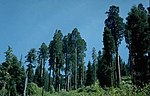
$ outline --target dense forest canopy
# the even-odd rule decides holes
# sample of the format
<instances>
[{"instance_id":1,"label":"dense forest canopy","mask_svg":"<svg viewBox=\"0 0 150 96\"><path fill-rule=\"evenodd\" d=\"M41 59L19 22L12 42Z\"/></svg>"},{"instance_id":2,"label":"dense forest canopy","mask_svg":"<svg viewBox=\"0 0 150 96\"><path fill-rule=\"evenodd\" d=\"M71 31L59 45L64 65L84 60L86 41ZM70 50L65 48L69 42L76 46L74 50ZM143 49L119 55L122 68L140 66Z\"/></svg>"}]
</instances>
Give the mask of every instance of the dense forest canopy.
<instances>
[{"instance_id":1,"label":"dense forest canopy","mask_svg":"<svg viewBox=\"0 0 150 96\"><path fill-rule=\"evenodd\" d=\"M67 34L63 34L62 30L56 29L51 40L50 39L48 44L42 42L38 49L32 48L28 51L25 57L21 56L21 59L15 55L11 46L7 48L3 55L5 56L4 61L0 65L0 96L34 96L38 95L42 96L57 95L70 94L74 96L76 94L81 95L79 94L94 95L92 96L102 95L106 96L107 95L123 95L128 96L137 95L141 96L142 95L149 96L150 94L150 55L150 7L145 8L142 3L137 4L139 5L134 5L129 11L126 18L120 17L120 10L119 6L113 5L109 6L109 8L106 12L106 18L104 21L105 25L103 29L103 38L102 42L103 48L97 50L94 46L91 50L91 55L90 53L91 60L86 61L85 57L90 54L86 54L88 42L83 37L79 28L73 28L72 31ZM122 42L123 38L125 38L126 45L129 53L125 53L128 55L128 62L124 62L120 54L119 48ZM113 93L113 90L117 91ZM73 94L68 92L74 92Z\"/></svg>"}]
</instances>

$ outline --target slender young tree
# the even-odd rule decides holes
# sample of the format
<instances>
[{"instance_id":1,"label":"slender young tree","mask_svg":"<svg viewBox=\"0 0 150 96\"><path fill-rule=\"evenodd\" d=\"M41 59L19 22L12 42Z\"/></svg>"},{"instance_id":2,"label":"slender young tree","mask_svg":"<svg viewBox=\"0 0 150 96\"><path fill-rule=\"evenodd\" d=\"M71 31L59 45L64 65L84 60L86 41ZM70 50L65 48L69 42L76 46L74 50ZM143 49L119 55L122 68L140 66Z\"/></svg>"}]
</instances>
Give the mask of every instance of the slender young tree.
<instances>
[{"instance_id":1,"label":"slender young tree","mask_svg":"<svg viewBox=\"0 0 150 96\"><path fill-rule=\"evenodd\" d=\"M92 52L93 65L92 63L93 67L92 65L93 69L92 67L93 70L93 82L95 83L97 79L96 76L97 78L96 74L97 70L97 56L95 47L93 47Z\"/></svg>"},{"instance_id":2,"label":"slender young tree","mask_svg":"<svg viewBox=\"0 0 150 96\"><path fill-rule=\"evenodd\" d=\"M54 54L54 50L53 45L54 47L54 41L50 41L49 48L49 90L51 86L54 85L55 77L54 72L55 74L54 70L55 68L54 57L55 59ZM52 81L51 78L51 73L52 75ZM53 70L53 71L52 72L52 70ZM51 83L50 84L50 82L51 82Z\"/></svg>"},{"instance_id":3,"label":"slender young tree","mask_svg":"<svg viewBox=\"0 0 150 96\"><path fill-rule=\"evenodd\" d=\"M92 71L93 73L92 68L92 66L90 61L89 60L87 67L88 67L86 73L86 81L85 85L88 86L92 85L93 83L92 74L93 76Z\"/></svg>"},{"instance_id":4,"label":"slender young tree","mask_svg":"<svg viewBox=\"0 0 150 96\"><path fill-rule=\"evenodd\" d=\"M42 91L42 96L43 96L44 92L43 94L44 90L44 81L45 83L44 79L45 75L44 69L45 71L45 65L46 61L48 58L48 48L46 44L44 43L42 43L41 47L39 49L39 63L42 63L40 65L41 69L40 67L41 72L40 70L41 77Z\"/></svg>"},{"instance_id":5,"label":"slender young tree","mask_svg":"<svg viewBox=\"0 0 150 96\"><path fill-rule=\"evenodd\" d=\"M29 64L27 64L26 76L25 83L24 96L26 96L26 92L27 84L33 82L34 77L34 73L33 68L35 68L36 59L37 55L36 54L36 50L33 48L32 48L25 57L26 58L26 62L29 62ZM30 90L28 90L29 92L29 96L30 94ZM28 94L28 93L27 92L27 94Z\"/></svg>"},{"instance_id":6,"label":"slender young tree","mask_svg":"<svg viewBox=\"0 0 150 96\"><path fill-rule=\"evenodd\" d=\"M101 79L101 74L102 76L101 71L102 67L101 69L102 63L102 54L100 50L99 49L97 60L97 80L98 78L99 82L102 82L100 81Z\"/></svg>"},{"instance_id":7,"label":"slender young tree","mask_svg":"<svg viewBox=\"0 0 150 96\"><path fill-rule=\"evenodd\" d=\"M78 66L77 64L78 72L77 71L78 76L77 80L78 78L78 87L82 87L84 84L84 75L85 77L84 72L84 61L85 53L83 53L87 50L86 47L86 43L84 39L82 39L81 35L79 39L78 37L77 44L77 55L78 59L77 57L77 62Z\"/></svg>"}]
</instances>

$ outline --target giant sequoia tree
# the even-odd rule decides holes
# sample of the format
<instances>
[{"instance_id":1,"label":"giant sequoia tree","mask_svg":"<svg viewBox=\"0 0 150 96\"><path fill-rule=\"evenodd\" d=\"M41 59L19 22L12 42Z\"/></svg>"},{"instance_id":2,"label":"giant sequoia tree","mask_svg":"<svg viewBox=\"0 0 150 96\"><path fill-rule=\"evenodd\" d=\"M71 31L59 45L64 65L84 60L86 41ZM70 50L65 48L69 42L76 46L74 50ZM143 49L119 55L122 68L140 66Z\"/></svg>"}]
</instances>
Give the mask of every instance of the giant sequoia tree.
<instances>
[{"instance_id":1,"label":"giant sequoia tree","mask_svg":"<svg viewBox=\"0 0 150 96\"><path fill-rule=\"evenodd\" d=\"M86 43L84 39L82 39L81 35L80 37L77 41L77 58L78 56L77 60L78 64L77 62L78 66L77 64L78 68L78 87L82 87L85 83L84 77L85 79L84 69L85 71L84 65L85 61L84 63L84 57L86 56L84 52L87 50L86 47Z\"/></svg>"},{"instance_id":2,"label":"giant sequoia tree","mask_svg":"<svg viewBox=\"0 0 150 96\"><path fill-rule=\"evenodd\" d=\"M50 60L49 59L50 67L52 67L53 73L53 83L56 90L56 91L60 91L61 76L61 73L60 72L63 66L64 59L63 58L63 40L62 42L63 36L60 30L56 30L55 34L54 35L53 39L50 43L49 48L50 56L49 54Z\"/></svg>"},{"instance_id":3,"label":"giant sequoia tree","mask_svg":"<svg viewBox=\"0 0 150 96\"><path fill-rule=\"evenodd\" d=\"M77 41L80 37L78 30L79 29L75 28L70 35L70 38L69 38L71 42L70 42L72 54L71 53L71 58L73 69L72 71L74 80L73 81L74 85L74 89L77 89L77 69L78 63L77 65L78 61L77 63L78 56L77 58L78 54L77 56L78 51L77 53L78 49L77 51Z\"/></svg>"},{"instance_id":4,"label":"giant sequoia tree","mask_svg":"<svg viewBox=\"0 0 150 96\"><path fill-rule=\"evenodd\" d=\"M135 83L137 85L142 86L150 80L149 76L148 59L148 52L150 44L150 38L149 34L150 34L148 23L148 15L145 9L142 4L139 4L138 7L134 6L133 6L131 10L128 14L126 25L126 29L127 31L125 33L126 40L129 50L129 55L130 59L129 60L131 61L132 75L133 83Z\"/></svg>"},{"instance_id":5,"label":"giant sequoia tree","mask_svg":"<svg viewBox=\"0 0 150 96\"><path fill-rule=\"evenodd\" d=\"M101 70L99 74L101 75L101 78L99 79L101 86L112 86L114 83L114 66L113 59L113 55L115 52L115 42L111 32L110 29L109 29L106 27L104 28L103 41L104 46L103 51L104 49L102 60L102 65L99 65L99 68L102 68L98 70Z\"/></svg>"},{"instance_id":6,"label":"giant sequoia tree","mask_svg":"<svg viewBox=\"0 0 150 96\"><path fill-rule=\"evenodd\" d=\"M121 84L120 83L121 79L120 69L119 58L118 50L120 42L121 43L123 36L124 27L123 18L122 19L119 15L119 7L112 5L114 6L110 6L108 13L107 11L106 13L108 17L105 21L105 26L110 29L110 30L115 42L115 46L116 60L116 71L117 77L116 75L117 79L116 77L117 85Z\"/></svg>"},{"instance_id":7,"label":"giant sequoia tree","mask_svg":"<svg viewBox=\"0 0 150 96\"><path fill-rule=\"evenodd\" d=\"M71 54L69 55L71 55L70 58L72 65L72 69L73 69L72 71L74 80L73 78L74 88L75 89L77 89L78 86L82 86L84 81L83 82L84 78L84 61L85 53L84 53L86 50L86 43L84 39L82 39L82 36L81 38L80 33L77 28L74 28L72 32L69 37L69 41Z\"/></svg>"},{"instance_id":8,"label":"giant sequoia tree","mask_svg":"<svg viewBox=\"0 0 150 96\"><path fill-rule=\"evenodd\" d=\"M63 38L63 50L65 65L65 70L66 86L66 90L70 90L71 86L73 86L75 90L78 87L82 87L84 85L85 81L85 74L84 61L85 53L84 53L86 50L86 43L84 39L80 36L80 31L79 33L77 28L74 28L74 30Z\"/></svg>"},{"instance_id":9,"label":"giant sequoia tree","mask_svg":"<svg viewBox=\"0 0 150 96\"><path fill-rule=\"evenodd\" d=\"M66 82L65 80L66 85L66 89L67 91L70 90L70 86L71 78L70 79L71 75L71 69L70 58L69 60L71 52L69 49L70 49L69 40L69 38L70 34L69 34L65 36L64 35L63 42L63 48L64 60L65 62L64 63L66 67L65 68L65 78Z\"/></svg>"}]
</instances>

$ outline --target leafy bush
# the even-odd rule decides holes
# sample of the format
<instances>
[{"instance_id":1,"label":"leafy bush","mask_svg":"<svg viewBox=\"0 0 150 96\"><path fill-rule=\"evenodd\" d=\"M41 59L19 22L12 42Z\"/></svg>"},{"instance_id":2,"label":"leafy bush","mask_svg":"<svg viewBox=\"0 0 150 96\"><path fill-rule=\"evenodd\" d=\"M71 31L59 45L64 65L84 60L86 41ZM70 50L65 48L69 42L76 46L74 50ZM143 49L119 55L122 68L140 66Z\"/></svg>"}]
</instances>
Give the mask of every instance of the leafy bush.
<instances>
[{"instance_id":1,"label":"leafy bush","mask_svg":"<svg viewBox=\"0 0 150 96\"><path fill-rule=\"evenodd\" d=\"M50 89L50 93L55 93L55 90L53 85L51 85L49 91Z\"/></svg>"},{"instance_id":2,"label":"leafy bush","mask_svg":"<svg viewBox=\"0 0 150 96\"><path fill-rule=\"evenodd\" d=\"M60 92L59 93L55 92L53 85L52 87L51 85L50 92L44 92L44 96L150 96L150 84L145 86L144 88L139 88L135 86L131 85L133 84L128 83L128 79L126 83L121 83L120 87L118 88L112 87L108 87L104 89L100 87L99 88L99 83L97 82L94 84L93 85L82 88L80 88L76 90L72 90L68 92L64 90L63 90ZM37 84L31 83L30 83L29 88L32 94L31 96L41 96L42 91L43 90L36 85ZM3 90L0 90L0 96L1 96L1 91Z\"/></svg>"},{"instance_id":3,"label":"leafy bush","mask_svg":"<svg viewBox=\"0 0 150 96\"><path fill-rule=\"evenodd\" d=\"M33 96L41 96L42 94L42 88L40 88L34 83L29 83L28 86L28 94L30 91L30 95ZM56 95L50 95L50 93L49 92L45 92L44 90L44 96L58 96Z\"/></svg>"},{"instance_id":4,"label":"leafy bush","mask_svg":"<svg viewBox=\"0 0 150 96\"><path fill-rule=\"evenodd\" d=\"M143 89L139 88L137 88L137 87L127 83L123 84L121 84L119 88L111 87L110 87L103 89L101 87L100 88L98 84L96 84L82 88L80 88L76 90L68 91L70 92L63 91L57 94L56 96L150 96L150 85L145 86Z\"/></svg>"},{"instance_id":5,"label":"leafy bush","mask_svg":"<svg viewBox=\"0 0 150 96\"><path fill-rule=\"evenodd\" d=\"M4 88L3 87L0 91L0 96L7 96L7 90Z\"/></svg>"},{"instance_id":6,"label":"leafy bush","mask_svg":"<svg viewBox=\"0 0 150 96\"><path fill-rule=\"evenodd\" d=\"M39 93L43 90L42 89L38 87L35 83L29 83L27 89L28 87L28 93L32 94L31 95Z\"/></svg>"}]
</instances>

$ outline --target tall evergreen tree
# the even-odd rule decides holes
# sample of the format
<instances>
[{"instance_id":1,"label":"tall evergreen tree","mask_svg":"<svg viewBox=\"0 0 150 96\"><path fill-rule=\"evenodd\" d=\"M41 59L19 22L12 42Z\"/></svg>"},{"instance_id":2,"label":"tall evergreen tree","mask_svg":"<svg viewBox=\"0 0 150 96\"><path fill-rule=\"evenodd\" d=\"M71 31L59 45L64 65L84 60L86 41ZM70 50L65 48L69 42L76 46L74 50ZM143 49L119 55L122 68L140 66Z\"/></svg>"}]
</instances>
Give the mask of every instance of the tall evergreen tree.
<instances>
[{"instance_id":1,"label":"tall evergreen tree","mask_svg":"<svg viewBox=\"0 0 150 96\"><path fill-rule=\"evenodd\" d=\"M34 80L34 84L35 83L39 86L37 87L42 87L41 80L42 82L41 77L41 72L40 71L41 67L42 66L38 65L35 70Z\"/></svg>"},{"instance_id":2,"label":"tall evergreen tree","mask_svg":"<svg viewBox=\"0 0 150 96\"><path fill-rule=\"evenodd\" d=\"M1 77L2 77L0 81L0 82L4 82L3 83L1 87L2 87L5 89L6 87L7 91L7 96L14 96L19 95L17 94L23 95L23 90L24 86L23 88L24 81L23 83L24 77L24 72L21 67L21 63L19 62L17 58L12 52L13 52L11 47L8 47L8 50L4 53L6 54L5 57L6 57L5 62L3 62L0 68L1 72L0 73L1 73Z\"/></svg>"},{"instance_id":3,"label":"tall evergreen tree","mask_svg":"<svg viewBox=\"0 0 150 96\"><path fill-rule=\"evenodd\" d=\"M112 5L114 6L110 6L109 11L105 13L108 14L108 17L105 21L105 26L110 29L110 30L115 42L115 46L116 60L116 75L117 75L116 77L117 85L119 85L121 81L120 67L119 60L119 55L118 50L120 42L121 43L123 36L124 27L123 18L122 19L119 15L119 7Z\"/></svg>"},{"instance_id":4,"label":"tall evergreen tree","mask_svg":"<svg viewBox=\"0 0 150 96\"><path fill-rule=\"evenodd\" d=\"M93 65L92 68L93 66L92 70L93 68L93 82L95 83L97 79L96 77L98 76L96 75L97 69L97 56L95 47L93 47L92 52Z\"/></svg>"},{"instance_id":5,"label":"tall evergreen tree","mask_svg":"<svg viewBox=\"0 0 150 96\"><path fill-rule=\"evenodd\" d=\"M27 84L33 82L34 76L34 72L33 68L35 68L36 58L37 57L36 54L36 50L33 48L32 48L25 57L26 58L26 62L29 62L29 64L27 64L26 77L25 84L24 95L26 95L26 93ZM28 89L29 93L27 91L27 94L31 95L30 94L30 89L29 91Z\"/></svg>"},{"instance_id":6,"label":"tall evergreen tree","mask_svg":"<svg viewBox=\"0 0 150 96\"><path fill-rule=\"evenodd\" d=\"M80 33L79 33L77 28L74 28L72 32L69 36L69 41L70 49L69 50L71 54L70 55L70 59L69 63L71 63L71 67L72 71L71 69L72 73L71 71L73 77L72 80L71 80L74 87L72 88L77 89L77 76L78 72L77 74L78 70L78 62L79 64L78 60L79 56L78 58L78 47L76 46L78 46L77 42L80 37Z\"/></svg>"},{"instance_id":7,"label":"tall evergreen tree","mask_svg":"<svg viewBox=\"0 0 150 96\"><path fill-rule=\"evenodd\" d=\"M83 40L81 36L77 41L77 55L78 59L77 57L77 63L78 65L77 66L79 71L77 72L78 74L78 87L82 87L84 84L84 75L85 77L84 70L85 70L84 67L84 57L86 56L84 52L87 50L86 47L86 43L84 39Z\"/></svg>"},{"instance_id":8,"label":"tall evergreen tree","mask_svg":"<svg viewBox=\"0 0 150 96\"><path fill-rule=\"evenodd\" d=\"M57 29L54 35L53 40L51 41L49 46L50 58L49 63L50 61L50 68L52 65L53 69L52 67L53 71L53 84L56 86L54 86L56 91L58 91L59 93L60 89L61 78L61 74L60 72L63 66L63 61L64 63L63 59L64 61L63 56L63 41L62 43L63 36L60 30L57 31Z\"/></svg>"},{"instance_id":9,"label":"tall evergreen tree","mask_svg":"<svg viewBox=\"0 0 150 96\"><path fill-rule=\"evenodd\" d=\"M91 62L89 60L87 67L88 67L86 73L86 81L85 85L88 86L93 84L92 74L93 76L92 72L93 74Z\"/></svg>"},{"instance_id":10,"label":"tall evergreen tree","mask_svg":"<svg viewBox=\"0 0 150 96\"><path fill-rule=\"evenodd\" d=\"M73 82L74 80L74 89L77 89L77 66L78 66L77 62L78 64L77 59L78 59L77 54L78 53L77 50L77 41L79 37L80 39L80 35L79 34L81 33L79 33L77 28L75 28L72 32L70 36L72 37L70 37L71 41L70 43L71 45L72 56L71 54L72 57L71 60L72 58L73 69L73 73L72 71L74 78Z\"/></svg>"},{"instance_id":11,"label":"tall evergreen tree","mask_svg":"<svg viewBox=\"0 0 150 96\"><path fill-rule=\"evenodd\" d=\"M67 34L69 35L64 36L63 41L63 51L65 59L64 62L65 60L65 67L66 83L66 89L69 90L71 86L74 86L74 90L75 89L78 87L82 87L84 85L85 81L84 76L85 78L84 69L84 61L85 53L84 53L86 50L86 43L84 39L80 36L80 31L79 33L77 28L75 28L72 32L72 33ZM73 78L70 77L72 76Z\"/></svg>"},{"instance_id":12,"label":"tall evergreen tree","mask_svg":"<svg viewBox=\"0 0 150 96\"><path fill-rule=\"evenodd\" d=\"M44 75L45 73L44 78L44 90L48 92L49 91L48 87L49 89L49 74L47 70L45 68L44 70Z\"/></svg>"},{"instance_id":13,"label":"tall evergreen tree","mask_svg":"<svg viewBox=\"0 0 150 96\"><path fill-rule=\"evenodd\" d=\"M144 40L147 41L148 48L147 52L148 50L147 64L148 62L147 67L147 73L146 73L148 78L147 83L150 82L150 41L149 43L150 39L150 6L146 9L148 9L148 24L149 24L148 28L149 26L148 30L147 39Z\"/></svg>"},{"instance_id":14,"label":"tall evergreen tree","mask_svg":"<svg viewBox=\"0 0 150 96\"><path fill-rule=\"evenodd\" d=\"M137 5L139 6L133 6L131 10L128 14L126 25L126 30L128 31L125 31L126 42L128 46L129 50L129 55L131 63L132 73L132 79L133 83L139 86L143 87L144 84L147 83L150 78L149 78L147 74L148 66L148 58L149 42L150 38L149 34L150 34L148 23L148 15L145 9L142 4ZM145 79L146 78L148 79Z\"/></svg>"},{"instance_id":15,"label":"tall evergreen tree","mask_svg":"<svg viewBox=\"0 0 150 96\"><path fill-rule=\"evenodd\" d=\"M44 92L43 94L44 90L44 84L45 80L44 82L45 72L44 73L45 69L45 65L46 61L48 58L48 48L46 44L44 43L42 43L41 47L39 49L39 56L38 60L39 58L40 68L40 73L41 77L40 75L42 87L42 96L43 96Z\"/></svg>"},{"instance_id":16,"label":"tall evergreen tree","mask_svg":"<svg viewBox=\"0 0 150 96\"><path fill-rule=\"evenodd\" d=\"M54 72L54 69L55 69L55 63L54 63L54 59L55 57L54 57L54 48L53 47L54 46L54 41L50 41L50 44L49 44L49 90L52 85L54 85L54 81L55 81L55 74L54 74L55 72ZM50 78L51 77L51 73L53 78ZM53 71L52 71L53 70ZM53 73L52 72L53 72ZM51 82L51 83L50 83Z\"/></svg>"},{"instance_id":17,"label":"tall evergreen tree","mask_svg":"<svg viewBox=\"0 0 150 96\"><path fill-rule=\"evenodd\" d=\"M70 43L69 39L70 35L69 33L68 35L64 36L63 41L63 51L64 57L65 61L64 59L65 63L65 77L66 83L65 81L66 85L66 90L69 91L70 89L70 84L71 80L70 82L71 78L71 66L70 61L72 61L68 58L70 58L71 50L69 50L71 46L70 47L69 41Z\"/></svg>"},{"instance_id":18,"label":"tall evergreen tree","mask_svg":"<svg viewBox=\"0 0 150 96\"><path fill-rule=\"evenodd\" d=\"M101 86L110 86L114 85L114 66L113 59L113 55L115 52L115 42L111 32L110 29L109 29L106 27L104 28L103 41L104 46L103 51L104 49L103 54L102 61L102 65L99 65L99 68L102 68L98 70L101 70L100 74L102 75L101 78L100 80L99 78Z\"/></svg>"}]
</instances>

